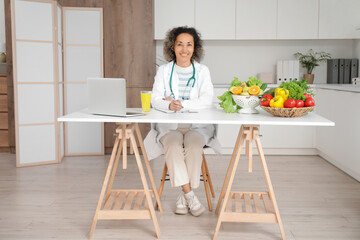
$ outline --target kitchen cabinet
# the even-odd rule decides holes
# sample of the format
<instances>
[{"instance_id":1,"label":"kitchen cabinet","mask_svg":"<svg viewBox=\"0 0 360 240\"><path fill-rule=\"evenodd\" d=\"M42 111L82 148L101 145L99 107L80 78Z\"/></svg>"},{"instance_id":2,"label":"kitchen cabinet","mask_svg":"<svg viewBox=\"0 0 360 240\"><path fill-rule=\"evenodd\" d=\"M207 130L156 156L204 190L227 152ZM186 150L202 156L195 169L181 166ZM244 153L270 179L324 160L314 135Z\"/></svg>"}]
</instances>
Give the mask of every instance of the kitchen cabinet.
<instances>
[{"instance_id":1,"label":"kitchen cabinet","mask_svg":"<svg viewBox=\"0 0 360 240\"><path fill-rule=\"evenodd\" d=\"M216 0L195 0L195 26L201 34L203 39L207 39L211 40L218 39L226 39L235 40L235 4L235 0L224 0L220 1Z\"/></svg>"},{"instance_id":2,"label":"kitchen cabinet","mask_svg":"<svg viewBox=\"0 0 360 240\"><path fill-rule=\"evenodd\" d=\"M278 5L277 20L278 24L277 29L277 39L318 39L318 18L319 4L318 0L278 0Z\"/></svg>"},{"instance_id":3,"label":"kitchen cabinet","mask_svg":"<svg viewBox=\"0 0 360 240\"><path fill-rule=\"evenodd\" d=\"M10 152L9 141L8 136L9 138L8 123L8 106L7 85L7 79L6 74L0 74L0 152Z\"/></svg>"},{"instance_id":4,"label":"kitchen cabinet","mask_svg":"<svg viewBox=\"0 0 360 240\"><path fill-rule=\"evenodd\" d=\"M359 146L360 140L360 111L358 111L358 104L360 101L360 92L354 92L325 89L317 89L316 100L317 105L316 110L317 113L330 120L335 122L335 127L316 128L316 146L319 152L319 155L356 179L360 182L360 160L359 162L360 150Z\"/></svg>"},{"instance_id":5,"label":"kitchen cabinet","mask_svg":"<svg viewBox=\"0 0 360 240\"><path fill-rule=\"evenodd\" d=\"M191 0L154 0L154 37L156 40L160 39L164 39L168 30L174 27L180 26L184 26L186 25L190 27L195 27L195 1Z\"/></svg>"},{"instance_id":6,"label":"kitchen cabinet","mask_svg":"<svg viewBox=\"0 0 360 240\"><path fill-rule=\"evenodd\" d=\"M236 5L236 39L276 39L277 19L277 0L237 0Z\"/></svg>"},{"instance_id":7,"label":"kitchen cabinet","mask_svg":"<svg viewBox=\"0 0 360 240\"><path fill-rule=\"evenodd\" d=\"M319 25L319 39L360 39L360 0L344 0L340 1L336 0L320 0Z\"/></svg>"}]
</instances>

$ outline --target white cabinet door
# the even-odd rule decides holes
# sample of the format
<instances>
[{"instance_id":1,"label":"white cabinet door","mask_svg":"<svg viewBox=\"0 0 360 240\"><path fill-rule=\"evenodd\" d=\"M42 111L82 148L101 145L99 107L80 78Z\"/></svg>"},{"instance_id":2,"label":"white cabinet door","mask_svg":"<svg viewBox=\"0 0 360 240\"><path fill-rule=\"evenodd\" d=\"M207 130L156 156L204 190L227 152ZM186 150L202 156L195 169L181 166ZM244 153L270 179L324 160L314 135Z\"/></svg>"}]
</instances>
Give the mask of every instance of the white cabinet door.
<instances>
[{"instance_id":1,"label":"white cabinet door","mask_svg":"<svg viewBox=\"0 0 360 240\"><path fill-rule=\"evenodd\" d=\"M360 0L320 0L319 27L319 39L349 39L360 38Z\"/></svg>"},{"instance_id":2,"label":"white cabinet door","mask_svg":"<svg viewBox=\"0 0 360 240\"><path fill-rule=\"evenodd\" d=\"M184 26L186 25L190 27L194 27L195 23L195 4L193 0L154 0L154 36L155 40L164 39L166 34L169 29L180 26Z\"/></svg>"},{"instance_id":3,"label":"white cabinet door","mask_svg":"<svg viewBox=\"0 0 360 240\"><path fill-rule=\"evenodd\" d=\"M277 0L237 0L236 7L236 39L276 39L277 10Z\"/></svg>"},{"instance_id":4,"label":"white cabinet door","mask_svg":"<svg viewBox=\"0 0 360 240\"><path fill-rule=\"evenodd\" d=\"M195 9L195 25L197 29L201 34L203 39L235 39L235 12L236 10L235 5L235 0L224 0L220 1L216 0L196 0Z\"/></svg>"},{"instance_id":5,"label":"white cabinet door","mask_svg":"<svg viewBox=\"0 0 360 240\"><path fill-rule=\"evenodd\" d=\"M318 18L319 0L278 0L278 22L277 39L318 39Z\"/></svg>"}]
</instances>

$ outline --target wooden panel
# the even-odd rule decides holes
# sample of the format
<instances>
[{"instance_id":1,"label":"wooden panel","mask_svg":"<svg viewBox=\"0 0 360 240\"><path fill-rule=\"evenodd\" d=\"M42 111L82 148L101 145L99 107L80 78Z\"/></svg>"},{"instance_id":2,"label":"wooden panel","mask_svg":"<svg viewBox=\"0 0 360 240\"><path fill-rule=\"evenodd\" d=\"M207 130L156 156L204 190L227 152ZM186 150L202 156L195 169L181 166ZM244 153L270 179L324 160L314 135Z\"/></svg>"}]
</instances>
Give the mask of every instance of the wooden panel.
<instances>
[{"instance_id":1,"label":"wooden panel","mask_svg":"<svg viewBox=\"0 0 360 240\"><path fill-rule=\"evenodd\" d=\"M8 106L7 95L0 95L0 112L7 112L8 110Z\"/></svg>"},{"instance_id":2,"label":"wooden panel","mask_svg":"<svg viewBox=\"0 0 360 240\"><path fill-rule=\"evenodd\" d=\"M7 94L7 79L4 75L0 75L0 94Z\"/></svg>"},{"instance_id":3,"label":"wooden panel","mask_svg":"<svg viewBox=\"0 0 360 240\"><path fill-rule=\"evenodd\" d=\"M5 0L4 2L5 14L5 28L6 38L7 60L7 79L8 85L7 83L8 101L8 119L9 129L8 127L9 135L9 145L12 153L15 153L15 128L14 105L14 100L13 77L13 69L12 54L12 50L11 17L11 12L10 8L11 8L10 0Z\"/></svg>"},{"instance_id":4,"label":"wooden panel","mask_svg":"<svg viewBox=\"0 0 360 240\"><path fill-rule=\"evenodd\" d=\"M8 147L8 131L6 130L0 130L0 147Z\"/></svg>"},{"instance_id":5,"label":"wooden panel","mask_svg":"<svg viewBox=\"0 0 360 240\"><path fill-rule=\"evenodd\" d=\"M63 7L103 7L103 0L58 0L59 4Z\"/></svg>"},{"instance_id":6,"label":"wooden panel","mask_svg":"<svg viewBox=\"0 0 360 240\"><path fill-rule=\"evenodd\" d=\"M8 128L8 113L0 113L0 129L5 130L9 129Z\"/></svg>"},{"instance_id":7,"label":"wooden panel","mask_svg":"<svg viewBox=\"0 0 360 240\"><path fill-rule=\"evenodd\" d=\"M136 1L128 0L119 1L111 0L106 0L104 3L104 43L105 77L124 77L127 81L127 87L152 87L154 78L155 68L155 42L153 39L153 0Z\"/></svg>"}]
</instances>

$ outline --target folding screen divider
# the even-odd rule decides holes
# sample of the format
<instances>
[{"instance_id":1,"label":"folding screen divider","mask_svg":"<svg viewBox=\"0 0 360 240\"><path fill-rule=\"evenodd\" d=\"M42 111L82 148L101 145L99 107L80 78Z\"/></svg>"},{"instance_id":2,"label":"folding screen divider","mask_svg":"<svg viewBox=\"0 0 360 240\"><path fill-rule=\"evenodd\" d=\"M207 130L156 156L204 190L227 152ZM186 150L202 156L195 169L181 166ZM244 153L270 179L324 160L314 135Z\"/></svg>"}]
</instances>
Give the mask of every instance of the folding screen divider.
<instances>
[{"instance_id":1,"label":"folding screen divider","mask_svg":"<svg viewBox=\"0 0 360 240\"><path fill-rule=\"evenodd\" d=\"M64 155L104 154L103 124L79 125L64 125L57 122L57 118L61 115L85 108L87 104L86 93L86 77L103 77L103 68L102 9L96 8L82 8L72 9L66 8L63 13L61 6L54 0L11 0L11 12L13 59L14 98L15 114L16 148L16 167L30 166L54 163L59 163ZM66 35L64 31L68 31Z\"/></svg>"},{"instance_id":2,"label":"folding screen divider","mask_svg":"<svg viewBox=\"0 0 360 240\"><path fill-rule=\"evenodd\" d=\"M87 77L103 77L103 49L102 8L83 8L63 7L63 27L64 67L64 110L65 114L87 107ZM98 123L65 123L65 156L84 155L104 155L104 124Z\"/></svg>"},{"instance_id":3,"label":"folding screen divider","mask_svg":"<svg viewBox=\"0 0 360 240\"><path fill-rule=\"evenodd\" d=\"M56 2L48 0L38 1L30 1L12 0L12 31L14 94L15 116L16 150L17 167L54 163L59 162L59 132L58 125L56 120L59 114L58 93L58 59L56 21Z\"/></svg>"},{"instance_id":4,"label":"folding screen divider","mask_svg":"<svg viewBox=\"0 0 360 240\"><path fill-rule=\"evenodd\" d=\"M64 110L63 97L64 92L63 71L63 56L62 35L62 9L60 5L57 5L57 27L58 37L57 41L58 59L58 78L59 108L59 114L61 117L64 113L63 108ZM58 127L60 135L60 144L57 146L60 147L59 153L60 151L60 163L65 154L64 145L64 124L63 122L59 123L58 121Z\"/></svg>"}]
</instances>

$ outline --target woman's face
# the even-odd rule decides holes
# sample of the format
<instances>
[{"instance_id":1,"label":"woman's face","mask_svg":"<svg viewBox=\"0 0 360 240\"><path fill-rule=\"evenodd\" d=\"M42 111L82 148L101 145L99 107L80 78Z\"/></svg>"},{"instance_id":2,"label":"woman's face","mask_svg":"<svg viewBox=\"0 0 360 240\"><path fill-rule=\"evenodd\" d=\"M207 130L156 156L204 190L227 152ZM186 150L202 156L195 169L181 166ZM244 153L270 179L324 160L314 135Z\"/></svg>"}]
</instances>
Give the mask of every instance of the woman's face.
<instances>
[{"instance_id":1,"label":"woman's face","mask_svg":"<svg viewBox=\"0 0 360 240\"><path fill-rule=\"evenodd\" d=\"M190 66L191 62L191 58L194 52L194 41L193 36L187 33L182 33L177 36L175 43L174 50L176 57L176 62L178 66L185 67Z\"/></svg>"}]
</instances>

